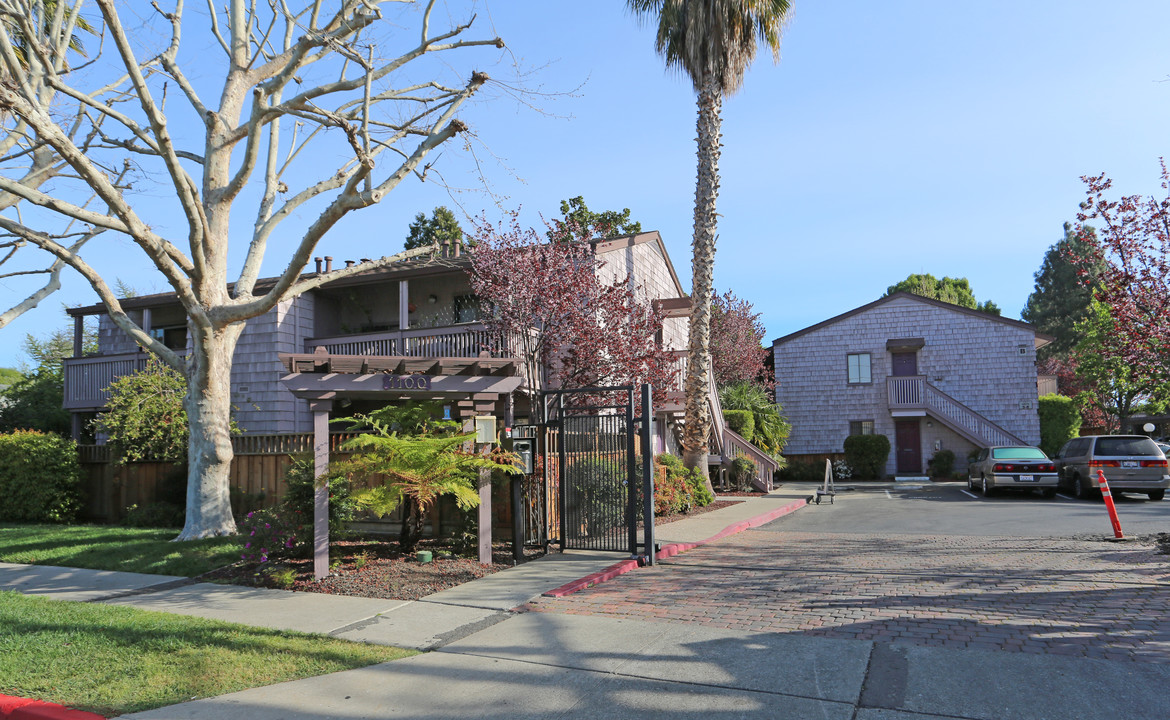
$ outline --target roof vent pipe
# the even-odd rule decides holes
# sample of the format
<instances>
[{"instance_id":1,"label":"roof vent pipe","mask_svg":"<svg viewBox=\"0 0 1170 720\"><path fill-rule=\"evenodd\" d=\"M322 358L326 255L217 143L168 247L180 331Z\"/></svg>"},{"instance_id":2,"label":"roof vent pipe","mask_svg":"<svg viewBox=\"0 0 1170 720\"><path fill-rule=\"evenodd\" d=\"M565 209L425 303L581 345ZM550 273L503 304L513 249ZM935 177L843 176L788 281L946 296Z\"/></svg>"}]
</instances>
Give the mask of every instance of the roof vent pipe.
<instances>
[{"instance_id":1,"label":"roof vent pipe","mask_svg":"<svg viewBox=\"0 0 1170 720\"><path fill-rule=\"evenodd\" d=\"M348 268L352 267L355 263L351 260L346 260L345 263L345 267Z\"/></svg>"},{"instance_id":2,"label":"roof vent pipe","mask_svg":"<svg viewBox=\"0 0 1170 720\"><path fill-rule=\"evenodd\" d=\"M448 257L450 254L450 240L444 239L441 244L440 257Z\"/></svg>"},{"instance_id":3,"label":"roof vent pipe","mask_svg":"<svg viewBox=\"0 0 1170 720\"><path fill-rule=\"evenodd\" d=\"M322 257L316 257L314 259L316 268L315 273L319 275L322 271Z\"/></svg>"},{"instance_id":4,"label":"roof vent pipe","mask_svg":"<svg viewBox=\"0 0 1170 720\"><path fill-rule=\"evenodd\" d=\"M325 264L325 272L327 273L331 272L332 268L332 264L333 258L332 256L324 256Z\"/></svg>"},{"instance_id":5,"label":"roof vent pipe","mask_svg":"<svg viewBox=\"0 0 1170 720\"><path fill-rule=\"evenodd\" d=\"M361 258L359 262L363 264L371 262L371 258Z\"/></svg>"}]
</instances>

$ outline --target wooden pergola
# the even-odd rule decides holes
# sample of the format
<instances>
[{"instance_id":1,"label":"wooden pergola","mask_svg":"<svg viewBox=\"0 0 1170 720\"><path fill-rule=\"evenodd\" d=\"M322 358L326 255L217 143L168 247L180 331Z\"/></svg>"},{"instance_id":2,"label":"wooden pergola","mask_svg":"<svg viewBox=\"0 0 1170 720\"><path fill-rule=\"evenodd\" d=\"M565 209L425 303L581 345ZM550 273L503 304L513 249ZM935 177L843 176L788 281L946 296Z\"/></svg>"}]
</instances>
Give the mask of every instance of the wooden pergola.
<instances>
[{"instance_id":1,"label":"wooden pergola","mask_svg":"<svg viewBox=\"0 0 1170 720\"><path fill-rule=\"evenodd\" d=\"M511 425L512 394L523 382L515 359L482 357L472 358L333 355L321 350L310 354L279 354L279 360L290 371L280 381L294 396L308 401L313 418L314 475L319 478L327 472L330 459L329 444L329 421L334 401L344 398L384 400L390 402L405 400L444 400L451 403L453 417L469 422L476 415L494 413L501 397L506 402L505 425ZM316 487L314 507L314 574L318 580L328 575L328 487ZM491 563L491 505L490 476L480 481L479 536L479 558L481 563Z\"/></svg>"}]
</instances>

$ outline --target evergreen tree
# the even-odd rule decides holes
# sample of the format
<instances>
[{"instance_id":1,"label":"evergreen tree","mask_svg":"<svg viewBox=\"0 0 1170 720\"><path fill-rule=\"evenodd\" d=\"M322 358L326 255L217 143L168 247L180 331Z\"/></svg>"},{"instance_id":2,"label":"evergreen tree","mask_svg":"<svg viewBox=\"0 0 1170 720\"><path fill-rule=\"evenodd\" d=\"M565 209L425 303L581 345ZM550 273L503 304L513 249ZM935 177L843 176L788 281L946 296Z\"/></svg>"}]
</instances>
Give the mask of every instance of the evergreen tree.
<instances>
[{"instance_id":1,"label":"evergreen tree","mask_svg":"<svg viewBox=\"0 0 1170 720\"><path fill-rule=\"evenodd\" d=\"M409 226L409 232L405 242L404 249L408 250L435 244L441 244L445 241L452 245L463 242L464 233L457 221L453 212L444 206L439 206L434 209L429 219L421 212L416 215L415 219Z\"/></svg>"},{"instance_id":2,"label":"evergreen tree","mask_svg":"<svg viewBox=\"0 0 1170 720\"><path fill-rule=\"evenodd\" d=\"M631 210L592 212L587 206L582 195L560 202L560 210L564 218L553 221L548 232L548 239L556 241L566 241L576 239L580 236L584 239L606 239L642 233L641 223L630 220Z\"/></svg>"},{"instance_id":3,"label":"evergreen tree","mask_svg":"<svg viewBox=\"0 0 1170 720\"><path fill-rule=\"evenodd\" d=\"M883 297L899 292L906 292L998 316L1002 310L992 301L978 302L967 278L952 278L946 275L941 279L936 278L931 274L911 274L906 279L888 287Z\"/></svg>"},{"instance_id":4,"label":"evergreen tree","mask_svg":"<svg viewBox=\"0 0 1170 720\"><path fill-rule=\"evenodd\" d=\"M1054 341L1038 351L1041 360L1051 357L1067 357L1083 337L1075 327L1089 319L1093 295L1091 286L1083 282L1078 273L1078 259L1091 266L1096 266L1099 274L1102 263L1093 251L1098 246L1094 228L1085 227L1078 233L1070 223L1064 223L1064 238L1048 248L1041 267L1035 274L1035 289L1029 297L1021 314L1022 319L1036 327L1038 331L1053 336Z\"/></svg>"}]
</instances>

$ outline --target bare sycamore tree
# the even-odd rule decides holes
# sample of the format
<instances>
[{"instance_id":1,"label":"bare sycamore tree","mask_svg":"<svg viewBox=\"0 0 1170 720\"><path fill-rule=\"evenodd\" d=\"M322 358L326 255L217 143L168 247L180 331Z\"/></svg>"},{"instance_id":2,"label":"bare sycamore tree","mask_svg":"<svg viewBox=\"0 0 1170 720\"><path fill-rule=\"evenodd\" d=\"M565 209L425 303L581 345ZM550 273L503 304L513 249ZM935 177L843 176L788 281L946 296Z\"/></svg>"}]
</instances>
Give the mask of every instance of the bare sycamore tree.
<instances>
[{"instance_id":1,"label":"bare sycamore tree","mask_svg":"<svg viewBox=\"0 0 1170 720\"><path fill-rule=\"evenodd\" d=\"M94 31L78 13L78 8L53 0L31 0L24 4L23 23L10 22L5 14L2 19L17 67L3 65L0 81L13 86L19 77L44 107L53 107L57 90L49 81L50 73L40 71L42 64L51 66L53 76L60 77L83 70L89 63L70 67L69 56L75 61L86 55L79 33ZM30 191L43 188L69 167L50 146L40 141L35 130L19 116L4 114L0 119L0 168L5 176ZM60 287L60 276L66 261L43 252L29 258L29 245L20 235L0 232L0 282L35 279L38 283L0 312L0 329L36 306ZM60 125L69 139L83 151L87 151L95 138L83 115L63 119ZM71 235L68 229L77 223L65 222L66 231L57 233L68 244L71 252L77 253L97 230L91 226ZM0 214L15 213L23 195L0 190ZM27 52L30 38L35 38L43 52L30 56ZM100 89L90 96L95 99L105 92Z\"/></svg>"},{"instance_id":2,"label":"bare sycamore tree","mask_svg":"<svg viewBox=\"0 0 1170 720\"><path fill-rule=\"evenodd\" d=\"M319 240L349 213L378 204L408 176L425 174L424 158L434 149L466 129L455 114L489 78L481 72L466 72L457 83L440 82L467 48L504 45L500 38L466 39L472 20L439 30L431 26L436 1L310 0L293 8L291 0L209 2L200 15L186 13L183 1L146 3L94 0L108 45L105 61L84 76L106 95L100 101L76 73L62 74L28 18L38 0L0 0L0 60L9 80L0 83L0 111L26 125L31 136L68 167L68 178L49 195L12 174L0 175L0 188L39 210L36 218L0 215L0 229L51 254L89 281L114 322L138 343L186 375L190 438L187 519L179 540L234 533L228 495L230 375L234 350L246 320L271 310L277 303L328 282L432 251L424 247L321 274L301 275ZM124 310L111 287L91 262L101 243L92 240L80 249L71 235L50 231L70 222L139 249L166 279L187 313L191 350L185 358L149 335ZM155 180L174 209L165 222L180 229L171 236L155 229L146 213L160 201L136 202L125 173ZM279 276L271 283L256 283L270 243L281 247ZM382 16L391 6L420 25L406 40L393 32L401 27ZM234 233L248 243L238 274L229 275L229 238ZM67 100L89 133L86 146L71 132L61 106ZM164 32L124 25L123 14L147 12ZM245 224L229 222L243 203L255 216ZM19 32L29 60L26 68L15 51ZM75 200L92 194L101 210L94 210ZM154 36L162 39L154 50L142 50ZM57 102L37 90L51 87Z\"/></svg>"}]
</instances>

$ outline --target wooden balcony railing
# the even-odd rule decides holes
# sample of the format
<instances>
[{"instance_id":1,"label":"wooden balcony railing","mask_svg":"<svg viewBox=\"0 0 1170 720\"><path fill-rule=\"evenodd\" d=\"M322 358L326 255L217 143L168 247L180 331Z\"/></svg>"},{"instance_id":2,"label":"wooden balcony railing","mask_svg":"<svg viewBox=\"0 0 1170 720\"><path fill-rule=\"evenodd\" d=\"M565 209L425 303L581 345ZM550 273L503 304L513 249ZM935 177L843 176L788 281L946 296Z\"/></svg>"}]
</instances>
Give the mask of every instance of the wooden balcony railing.
<instances>
[{"instance_id":1,"label":"wooden balcony railing","mask_svg":"<svg viewBox=\"0 0 1170 720\"><path fill-rule=\"evenodd\" d=\"M456 358L479 357L481 352L487 352L492 358L520 356L519 349L514 341L504 342L496 333L479 323L465 325L383 332L310 339L305 342L305 352L312 353L319 347L324 347L331 355L359 355L415 357L449 357Z\"/></svg>"},{"instance_id":2,"label":"wooden balcony railing","mask_svg":"<svg viewBox=\"0 0 1170 720\"><path fill-rule=\"evenodd\" d=\"M926 381L925 376L887 377L888 402L890 409L920 409L925 411L976 444L986 446L1009 445L1028 445L1023 440Z\"/></svg>"},{"instance_id":3,"label":"wooden balcony railing","mask_svg":"<svg viewBox=\"0 0 1170 720\"><path fill-rule=\"evenodd\" d=\"M68 358L63 361L64 385L64 408L70 410L94 409L104 407L108 399L107 387L116 379L145 368L148 356L142 352L116 355L105 355L75 358Z\"/></svg>"},{"instance_id":4,"label":"wooden balcony railing","mask_svg":"<svg viewBox=\"0 0 1170 720\"><path fill-rule=\"evenodd\" d=\"M109 398L106 389L114 380L145 368L149 354L144 351L131 353L67 358L63 360L64 408L68 410L92 410L104 407ZM175 350L181 356L185 356L188 350Z\"/></svg>"}]
</instances>

